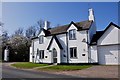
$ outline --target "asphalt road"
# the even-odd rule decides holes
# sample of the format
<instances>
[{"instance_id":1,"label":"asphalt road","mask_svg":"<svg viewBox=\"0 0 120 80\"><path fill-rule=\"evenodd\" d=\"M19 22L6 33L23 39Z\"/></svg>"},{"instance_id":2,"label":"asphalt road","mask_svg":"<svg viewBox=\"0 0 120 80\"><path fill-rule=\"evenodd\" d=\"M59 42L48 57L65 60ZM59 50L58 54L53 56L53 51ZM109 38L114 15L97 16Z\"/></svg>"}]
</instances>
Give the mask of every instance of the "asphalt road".
<instances>
[{"instance_id":1,"label":"asphalt road","mask_svg":"<svg viewBox=\"0 0 120 80\"><path fill-rule=\"evenodd\" d=\"M33 71L29 70L23 70L17 69L4 65L4 64L3 62L2 69L2 78L76 78L72 76L60 75L47 73L45 72L35 71L31 70Z\"/></svg>"}]
</instances>

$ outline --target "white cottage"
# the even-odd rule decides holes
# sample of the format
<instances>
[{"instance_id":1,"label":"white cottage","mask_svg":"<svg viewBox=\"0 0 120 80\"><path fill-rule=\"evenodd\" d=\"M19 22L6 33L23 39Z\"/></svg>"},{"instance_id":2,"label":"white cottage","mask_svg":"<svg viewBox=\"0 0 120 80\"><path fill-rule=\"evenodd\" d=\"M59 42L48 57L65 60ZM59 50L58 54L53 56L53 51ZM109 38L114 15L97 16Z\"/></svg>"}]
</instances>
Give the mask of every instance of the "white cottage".
<instances>
[{"instance_id":1,"label":"white cottage","mask_svg":"<svg viewBox=\"0 0 120 80\"><path fill-rule=\"evenodd\" d=\"M77 64L86 63L90 63L109 64L118 64L118 46L120 43L119 41L118 43L118 33L120 28L116 25L112 23L103 31L96 31L96 26L94 14L92 9L89 9L89 20L78 22L74 23L73 20L70 24L56 27L54 28L49 28L48 29L49 25L47 21L45 21L45 26L41 31L38 36L32 39L32 44L30 48L30 62L39 63L56 63L60 64L62 63L66 63L73 64L71 63ZM110 51L112 54L112 55L109 53ZM113 61L114 58L115 61ZM116 36L111 36L114 35ZM110 60L111 58L112 60ZM112 49L114 50L111 50Z\"/></svg>"}]
</instances>

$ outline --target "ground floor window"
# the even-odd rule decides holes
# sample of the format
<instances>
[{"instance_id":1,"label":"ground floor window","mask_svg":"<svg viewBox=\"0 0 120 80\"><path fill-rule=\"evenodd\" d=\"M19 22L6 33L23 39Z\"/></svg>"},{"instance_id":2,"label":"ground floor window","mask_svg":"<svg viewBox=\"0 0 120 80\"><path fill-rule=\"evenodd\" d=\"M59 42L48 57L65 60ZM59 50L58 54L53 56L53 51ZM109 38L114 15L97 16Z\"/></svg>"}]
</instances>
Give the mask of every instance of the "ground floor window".
<instances>
[{"instance_id":1,"label":"ground floor window","mask_svg":"<svg viewBox=\"0 0 120 80\"><path fill-rule=\"evenodd\" d=\"M73 47L71 48L70 49L70 58L77 58L77 47Z\"/></svg>"}]
</instances>

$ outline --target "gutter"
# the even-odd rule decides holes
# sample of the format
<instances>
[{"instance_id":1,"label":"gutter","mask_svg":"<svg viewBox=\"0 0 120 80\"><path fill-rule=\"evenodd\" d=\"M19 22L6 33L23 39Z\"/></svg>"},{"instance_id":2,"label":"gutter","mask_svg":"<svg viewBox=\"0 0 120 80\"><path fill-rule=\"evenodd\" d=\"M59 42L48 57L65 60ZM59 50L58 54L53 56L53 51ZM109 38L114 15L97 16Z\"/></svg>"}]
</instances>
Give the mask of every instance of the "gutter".
<instances>
[{"instance_id":1,"label":"gutter","mask_svg":"<svg viewBox=\"0 0 120 80\"><path fill-rule=\"evenodd\" d=\"M66 32L66 37L67 49L67 63L69 63L68 56L68 37Z\"/></svg>"},{"instance_id":2,"label":"gutter","mask_svg":"<svg viewBox=\"0 0 120 80\"><path fill-rule=\"evenodd\" d=\"M88 34L88 30L86 31L87 35L87 40L86 44L87 42L88 54L88 63L91 63L91 61L89 61L89 54L91 59L91 53L89 53L89 47L88 36L89 38Z\"/></svg>"}]
</instances>

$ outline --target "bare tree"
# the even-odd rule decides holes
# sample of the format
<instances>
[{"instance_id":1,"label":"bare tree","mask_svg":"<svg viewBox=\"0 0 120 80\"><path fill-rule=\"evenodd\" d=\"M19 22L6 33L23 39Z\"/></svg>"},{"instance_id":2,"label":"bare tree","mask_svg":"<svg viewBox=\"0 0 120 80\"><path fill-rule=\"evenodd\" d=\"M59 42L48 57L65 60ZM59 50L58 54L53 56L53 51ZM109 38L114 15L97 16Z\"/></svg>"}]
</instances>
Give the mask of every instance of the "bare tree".
<instances>
[{"instance_id":1,"label":"bare tree","mask_svg":"<svg viewBox=\"0 0 120 80\"><path fill-rule=\"evenodd\" d=\"M37 22L40 30L45 26L44 22L45 21L41 19L38 21Z\"/></svg>"},{"instance_id":2,"label":"bare tree","mask_svg":"<svg viewBox=\"0 0 120 80\"><path fill-rule=\"evenodd\" d=\"M15 35L23 35L23 28L19 28L15 31Z\"/></svg>"},{"instance_id":3,"label":"bare tree","mask_svg":"<svg viewBox=\"0 0 120 80\"><path fill-rule=\"evenodd\" d=\"M25 33L27 38L32 38L36 36L36 34L37 28L34 26L30 26L26 31Z\"/></svg>"},{"instance_id":4,"label":"bare tree","mask_svg":"<svg viewBox=\"0 0 120 80\"><path fill-rule=\"evenodd\" d=\"M2 36L2 44L3 42L2 46L5 42L5 45L9 39L8 32L7 31L3 31Z\"/></svg>"}]
</instances>

